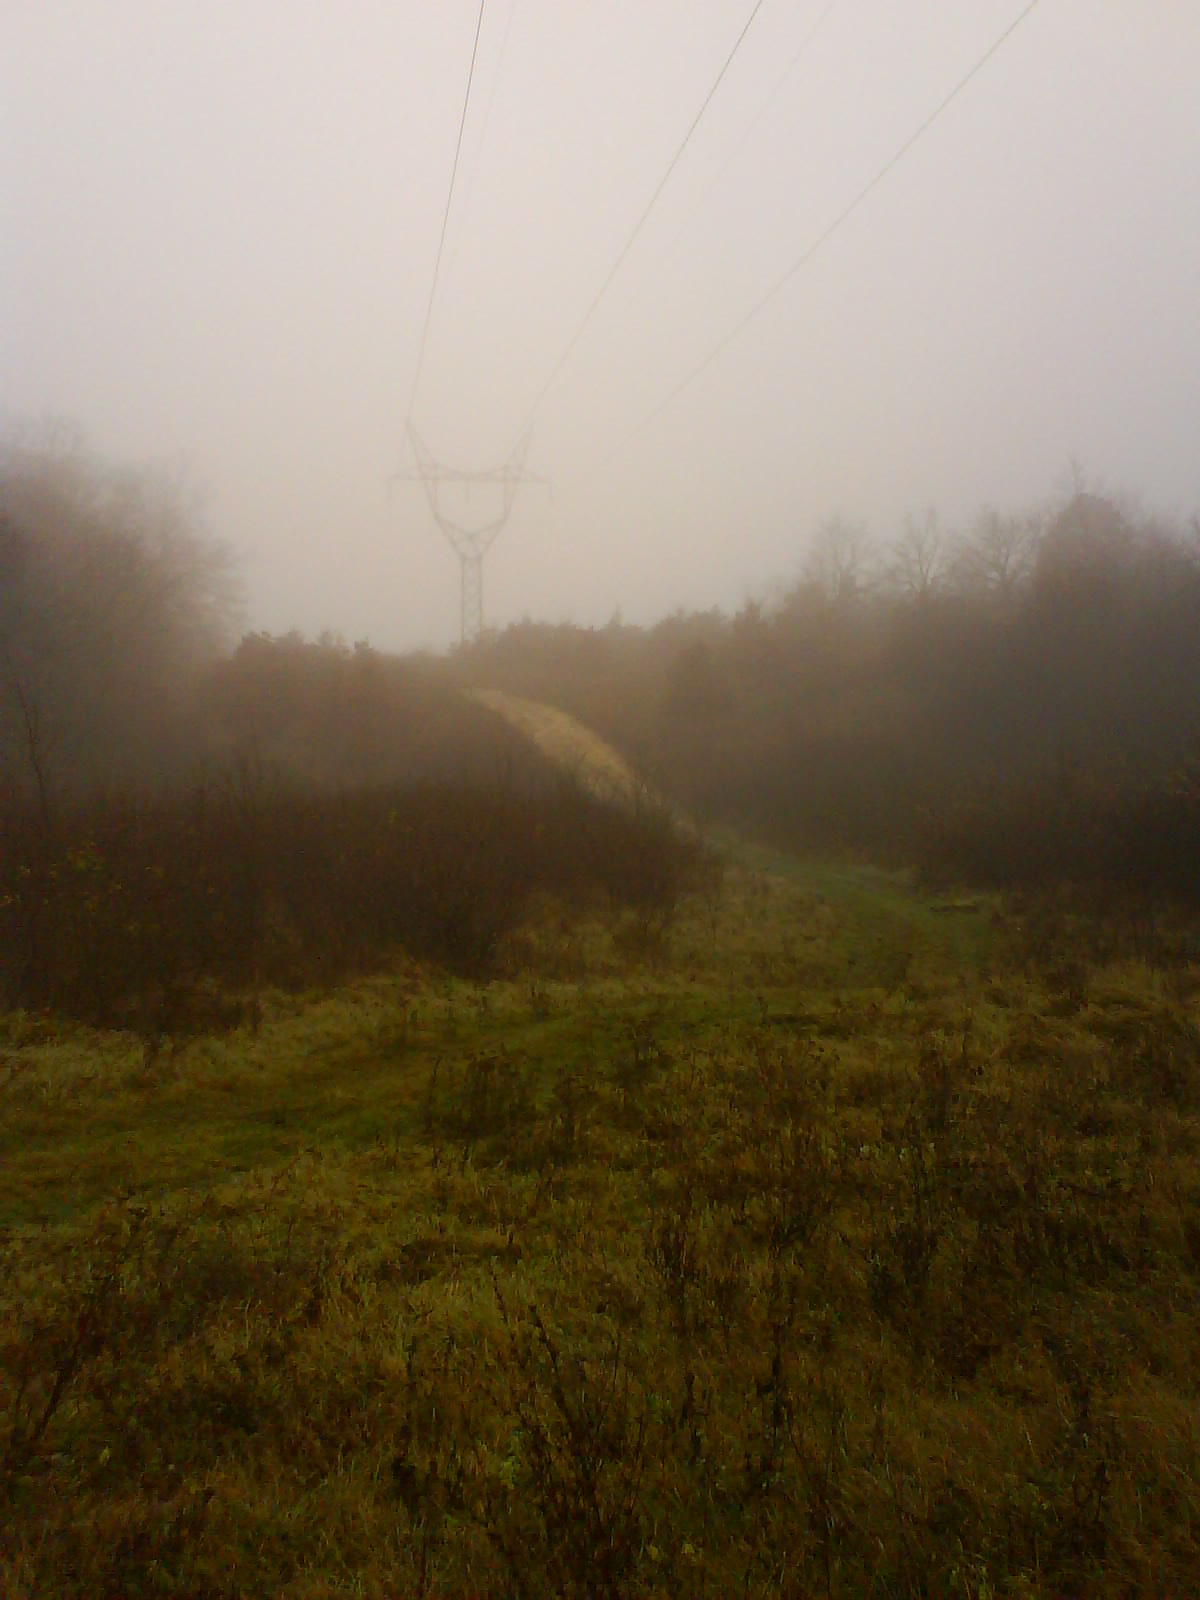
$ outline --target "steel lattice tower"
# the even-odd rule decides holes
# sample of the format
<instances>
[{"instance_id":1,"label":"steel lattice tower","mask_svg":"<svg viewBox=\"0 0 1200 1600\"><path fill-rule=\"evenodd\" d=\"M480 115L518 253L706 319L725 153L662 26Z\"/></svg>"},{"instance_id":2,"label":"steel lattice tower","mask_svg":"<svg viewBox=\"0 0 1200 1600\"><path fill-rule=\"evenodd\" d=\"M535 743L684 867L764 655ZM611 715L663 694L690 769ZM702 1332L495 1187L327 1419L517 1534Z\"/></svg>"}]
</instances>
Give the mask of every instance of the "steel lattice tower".
<instances>
[{"instance_id":1,"label":"steel lattice tower","mask_svg":"<svg viewBox=\"0 0 1200 1600\"><path fill-rule=\"evenodd\" d=\"M461 592L461 639L464 644L480 637L483 619L483 558L509 519L520 483L543 480L533 478L523 471L530 435L526 432L505 464L495 469L470 472L447 467L433 457L409 421L408 432L416 461L415 467L397 476L422 483L433 517L460 560L462 573ZM449 515L442 501L442 489L447 485L465 488L490 485L500 488L499 513L478 526L467 527Z\"/></svg>"}]
</instances>

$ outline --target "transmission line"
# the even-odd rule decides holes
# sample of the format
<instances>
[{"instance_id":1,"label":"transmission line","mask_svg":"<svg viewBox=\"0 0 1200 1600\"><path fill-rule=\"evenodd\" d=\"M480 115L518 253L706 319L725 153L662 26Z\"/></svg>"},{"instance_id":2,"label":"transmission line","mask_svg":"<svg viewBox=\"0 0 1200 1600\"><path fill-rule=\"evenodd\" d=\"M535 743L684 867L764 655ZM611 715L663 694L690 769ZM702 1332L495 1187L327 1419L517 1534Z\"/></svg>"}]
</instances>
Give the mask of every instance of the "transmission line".
<instances>
[{"instance_id":1,"label":"transmission line","mask_svg":"<svg viewBox=\"0 0 1200 1600\"><path fill-rule=\"evenodd\" d=\"M489 97L485 107L479 138L481 147L486 141L486 137L512 29L513 23L519 0L512 0L509 11ZM472 183L468 188L467 202L468 204L474 180L473 176Z\"/></svg>"},{"instance_id":2,"label":"transmission line","mask_svg":"<svg viewBox=\"0 0 1200 1600\"><path fill-rule=\"evenodd\" d=\"M520 430L521 435L531 426L535 414L562 371L618 273L665 188L763 5L764 0L757 0L678 148L672 157L662 177L565 348L532 403Z\"/></svg>"},{"instance_id":3,"label":"transmission line","mask_svg":"<svg viewBox=\"0 0 1200 1600\"><path fill-rule=\"evenodd\" d=\"M762 121L768 111L789 79L809 50L823 26L840 0L828 0L807 31L771 91L760 103L757 111L735 146L714 174L659 258L659 265L669 259L701 210Z\"/></svg>"},{"instance_id":4,"label":"transmission line","mask_svg":"<svg viewBox=\"0 0 1200 1600\"><path fill-rule=\"evenodd\" d=\"M480 0L479 10L470 65L460 121L451 176L443 218L430 295L427 307L407 415L411 419L422 371L443 253L470 98L486 0Z\"/></svg>"},{"instance_id":5,"label":"transmission line","mask_svg":"<svg viewBox=\"0 0 1200 1600\"><path fill-rule=\"evenodd\" d=\"M605 463L617 450L629 444L658 419L723 353L766 308L839 230L882 183L1005 44L1037 7L1039 0L1030 1L909 137L833 220L771 286L729 332L668 393L596 466Z\"/></svg>"}]
</instances>

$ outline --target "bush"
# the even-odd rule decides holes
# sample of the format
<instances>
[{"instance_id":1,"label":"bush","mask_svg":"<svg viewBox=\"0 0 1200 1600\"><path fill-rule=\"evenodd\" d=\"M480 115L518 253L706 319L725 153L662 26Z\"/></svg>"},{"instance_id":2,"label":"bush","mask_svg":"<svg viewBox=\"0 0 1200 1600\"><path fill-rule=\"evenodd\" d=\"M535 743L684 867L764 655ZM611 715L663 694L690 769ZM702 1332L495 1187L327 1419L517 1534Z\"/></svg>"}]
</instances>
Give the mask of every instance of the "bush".
<instances>
[{"instance_id":1,"label":"bush","mask_svg":"<svg viewBox=\"0 0 1200 1600\"><path fill-rule=\"evenodd\" d=\"M116 794L61 807L48 816L14 796L0 812L0 965L6 1005L48 1010L96 1024L134 1026L151 1039L194 1031L241 1015L229 997L252 993L261 985L326 984L377 967L399 948L462 973L484 972L532 895L549 893L577 907L599 894L665 914L696 864L696 848L663 821L609 807L569 784L536 793L452 783L331 793L282 786L246 762L220 786L197 785L184 791Z\"/></svg>"}]
</instances>

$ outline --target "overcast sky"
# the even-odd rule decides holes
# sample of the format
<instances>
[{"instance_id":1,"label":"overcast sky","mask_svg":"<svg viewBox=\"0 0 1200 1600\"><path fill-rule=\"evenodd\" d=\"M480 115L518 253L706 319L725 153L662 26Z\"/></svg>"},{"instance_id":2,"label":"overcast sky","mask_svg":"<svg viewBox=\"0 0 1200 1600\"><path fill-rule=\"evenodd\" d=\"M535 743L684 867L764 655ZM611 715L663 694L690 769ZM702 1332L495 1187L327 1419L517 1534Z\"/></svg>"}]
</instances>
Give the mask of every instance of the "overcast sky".
<instances>
[{"instance_id":1,"label":"overcast sky","mask_svg":"<svg viewBox=\"0 0 1200 1600\"><path fill-rule=\"evenodd\" d=\"M552 483L525 487L484 569L487 619L650 620L679 606L731 608L799 567L813 523L835 508L861 516L885 539L908 509L934 504L952 525L987 501L1020 507L1053 494L1076 456L1093 480L1184 516L1200 508L1200 11L1198 0L1043 0L930 130L760 314L647 426L640 426L819 237L1023 9L1012 0L765 0L664 191L553 384L536 405L752 12L752 0L486 0L462 152L413 418L434 455L455 467L501 464L533 407L528 467ZM187 456L210 493L210 523L242 556L251 625L334 629L383 647L442 646L458 634L458 567L416 484L387 480L412 462L404 435L480 7L463 0L0 0L0 405L18 418L50 413L79 421L96 452L124 460ZM463 517L489 519L488 490L477 485Z\"/></svg>"}]
</instances>

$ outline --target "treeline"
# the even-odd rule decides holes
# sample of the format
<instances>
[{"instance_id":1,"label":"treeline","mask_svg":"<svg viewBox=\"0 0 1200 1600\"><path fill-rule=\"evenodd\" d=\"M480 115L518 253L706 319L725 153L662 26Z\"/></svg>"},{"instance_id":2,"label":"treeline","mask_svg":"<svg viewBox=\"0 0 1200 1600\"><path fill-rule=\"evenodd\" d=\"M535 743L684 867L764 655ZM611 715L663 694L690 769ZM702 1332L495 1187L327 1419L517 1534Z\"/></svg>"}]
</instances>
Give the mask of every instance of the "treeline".
<instances>
[{"instance_id":1,"label":"treeline","mask_svg":"<svg viewBox=\"0 0 1200 1600\"><path fill-rule=\"evenodd\" d=\"M30 806L42 817L100 792L213 790L250 766L286 786L324 791L457 784L546 791L554 776L529 743L461 688L488 685L561 705L607 736L700 817L747 827L788 847L854 849L944 875L1012 887L1067 883L1200 905L1200 530L1182 530L1082 486L1042 514L984 513L965 537L946 534L932 512L910 518L890 546L873 542L863 525L835 516L818 528L800 579L732 615L678 613L652 628L521 624L443 660L385 657L363 643L248 634L235 649L239 595L229 556L206 532L198 504L178 474L113 469L91 459L69 431L42 430L0 442L0 795L16 817Z\"/></svg>"},{"instance_id":2,"label":"treeline","mask_svg":"<svg viewBox=\"0 0 1200 1600\"><path fill-rule=\"evenodd\" d=\"M555 701L593 724L650 768L654 779L703 816L744 826L792 847L847 848L957 876L1011 886L1073 881L1200 902L1200 818L1196 758L1200 718L1200 537L1079 487L1042 516L986 513L965 538L944 535L932 513L910 519L891 547L873 546L863 526L835 517L819 529L800 580L735 614L677 615L650 629L517 626L459 655L454 668L464 678Z\"/></svg>"}]
</instances>

